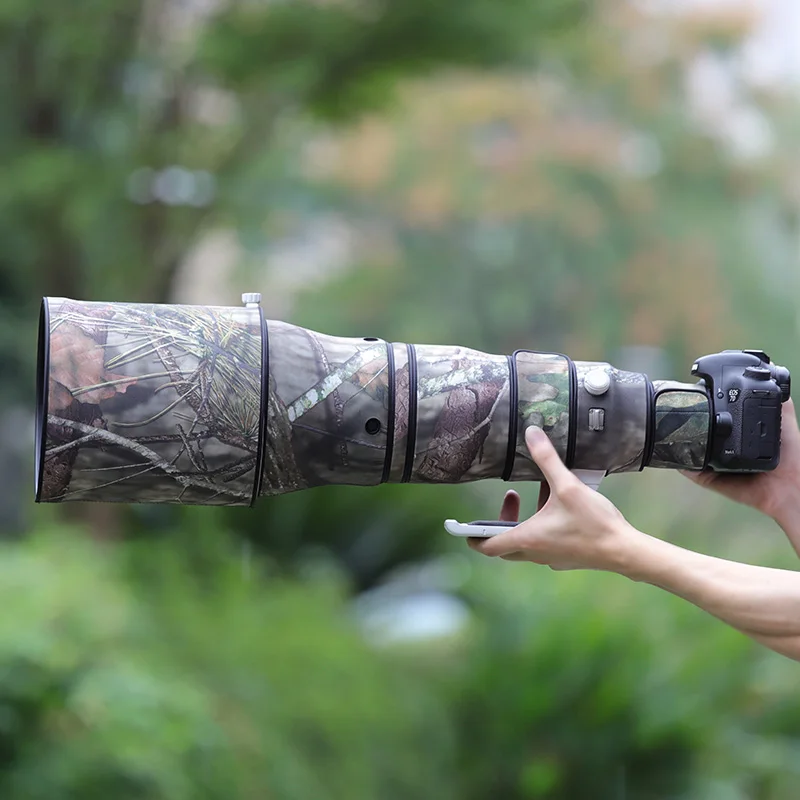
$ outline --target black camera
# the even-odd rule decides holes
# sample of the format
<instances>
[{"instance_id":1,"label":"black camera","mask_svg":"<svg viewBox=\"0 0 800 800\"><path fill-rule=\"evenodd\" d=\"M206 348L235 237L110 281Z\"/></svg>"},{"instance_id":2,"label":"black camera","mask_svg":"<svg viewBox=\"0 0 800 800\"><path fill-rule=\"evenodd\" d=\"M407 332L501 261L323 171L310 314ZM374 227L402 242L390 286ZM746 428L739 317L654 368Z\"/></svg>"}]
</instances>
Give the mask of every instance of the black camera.
<instances>
[{"instance_id":1,"label":"black camera","mask_svg":"<svg viewBox=\"0 0 800 800\"><path fill-rule=\"evenodd\" d=\"M781 405L790 398L791 378L788 369L772 364L767 354L759 350L727 350L719 353L702 357L692 366L692 374L700 378L708 393L711 411L710 420L711 425L707 467L716 471L761 472L776 469L780 460L781 420Z\"/></svg>"}]
</instances>

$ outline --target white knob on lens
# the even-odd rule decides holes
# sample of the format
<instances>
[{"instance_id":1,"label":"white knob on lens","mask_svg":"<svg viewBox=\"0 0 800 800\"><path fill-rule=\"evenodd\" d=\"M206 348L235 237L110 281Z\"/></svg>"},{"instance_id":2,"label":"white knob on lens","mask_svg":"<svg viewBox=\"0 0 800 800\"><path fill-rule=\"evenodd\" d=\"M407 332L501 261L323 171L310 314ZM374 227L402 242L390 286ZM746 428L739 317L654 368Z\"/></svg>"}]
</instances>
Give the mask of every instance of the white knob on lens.
<instances>
[{"instance_id":1,"label":"white knob on lens","mask_svg":"<svg viewBox=\"0 0 800 800\"><path fill-rule=\"evenodd\" d=\"M584 378L584 387L592 396L600 396L607 392L610 387L611 379L607 372L601 368L590 371Z\"/></svg>"}]
</instances>

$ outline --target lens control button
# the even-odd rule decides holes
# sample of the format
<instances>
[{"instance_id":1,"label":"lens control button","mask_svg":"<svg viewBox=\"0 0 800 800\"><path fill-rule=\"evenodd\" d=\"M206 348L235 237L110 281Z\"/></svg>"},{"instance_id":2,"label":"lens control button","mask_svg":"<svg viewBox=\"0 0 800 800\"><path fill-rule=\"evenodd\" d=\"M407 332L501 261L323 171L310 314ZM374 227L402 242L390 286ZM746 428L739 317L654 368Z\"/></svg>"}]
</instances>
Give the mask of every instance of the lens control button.
<instances>
[{"instance_id":1,"label":"lens control button","mask_svg":"<svg viewBox=\"0 0 800 800\"><path fill-rule=\"evenodd\" d=\"M589 411L589 429L593 431L600 431L604 430L605 413L604 409L598 408L591 408Z\"/></svg>"},{"instance_id":2,"label":"lens control button","mask_svg":"<svg viewBox=\"0 0 800 800\"><path fill-rule=\"evenodd\" d=\"M584 377L584 387L588 393L594 396L599 396L605 394L610 387L611 379L607 372L601 368L590 370L590 372Z\"/></svg>"}]
</instances>

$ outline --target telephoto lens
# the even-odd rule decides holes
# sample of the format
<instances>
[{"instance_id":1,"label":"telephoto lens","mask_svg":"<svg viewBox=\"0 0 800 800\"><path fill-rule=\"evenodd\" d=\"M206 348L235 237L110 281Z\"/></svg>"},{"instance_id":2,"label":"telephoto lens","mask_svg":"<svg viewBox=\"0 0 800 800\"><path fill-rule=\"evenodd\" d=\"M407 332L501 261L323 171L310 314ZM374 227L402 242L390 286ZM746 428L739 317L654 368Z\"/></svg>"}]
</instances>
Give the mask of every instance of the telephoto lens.
<instances>
[{"instance_id":1,"label":"telephoto lens","mask_svg":"<svg viewBox=\"0 0 800 800\"><path fill-rule=\"evenodd\" d=\"M726 380L764 362L751 355L740 370L741 350L713 363L697 384L657 380L604 363L575 361L564 355L523 349L509 355L493 355L463 347L389 342L375 337L343 338L264 318L258 293L243 296L243 307L225 307L87 302L58 298L43 299L40 322L36 418L36 501L41 502L81 501L251 505L259 498L330 484L459 483L488 479L537 482L543 478L524 446L524 431L530 425L542 426L568 468L609 474L653 468L700 470L712 465L717 449L742 448L730 437L743 435L733 406L720 410L716 396ZM789 397L789 372L773 366L767 381L753 380L749 391L771 390ZM772 420L771 397L751 396L760 402L747 408ZM742 461L741 471L771 468L763 458ZM731 415L731 434L722 440L720 413Z\"/></svg>"}]
</instances>

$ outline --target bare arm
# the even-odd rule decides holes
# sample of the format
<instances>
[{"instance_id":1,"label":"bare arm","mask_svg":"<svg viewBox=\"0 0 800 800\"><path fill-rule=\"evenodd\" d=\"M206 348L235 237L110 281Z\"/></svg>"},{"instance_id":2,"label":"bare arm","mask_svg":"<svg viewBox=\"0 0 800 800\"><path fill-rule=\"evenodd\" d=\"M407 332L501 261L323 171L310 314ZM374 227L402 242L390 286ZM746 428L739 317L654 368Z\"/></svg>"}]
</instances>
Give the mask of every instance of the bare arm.
<instances>
[{"instance_id":1,"label":"bare arm","mask_svg":"<svg viewBox=\"0 0 800 800\"><path fill-rule=\"evenodd\" d=\"M618 572L633 580L652 584L683 598L768 647L800 662L800 573L733 562L692 552L635 531L628 546L622 549Z\"/></svg>"},{"instance_id":2,"label":"bare arm","mask_svg":"<svg viewBox=\"0 0 800 800\"><path fill-rule=\"evenodd\" d=\"M800 661L800 572L753 566L702 555L654 538L632 527L609 500L583 485L564 465L544 433L532 427L525 433L529 450L545 477L537 513L511 530L491 539L470 539L470 547L486 555L547 565L554 569L596 569L615 572L632 580L652 584L683 598L777 652ZM796 534L800 543L800 494L781 483L782 492L774 494L776 514L790 538ZM520 500L517 492L508 492L499 518L514 521L518 520Z\"/></svg>"}]
</instances>

